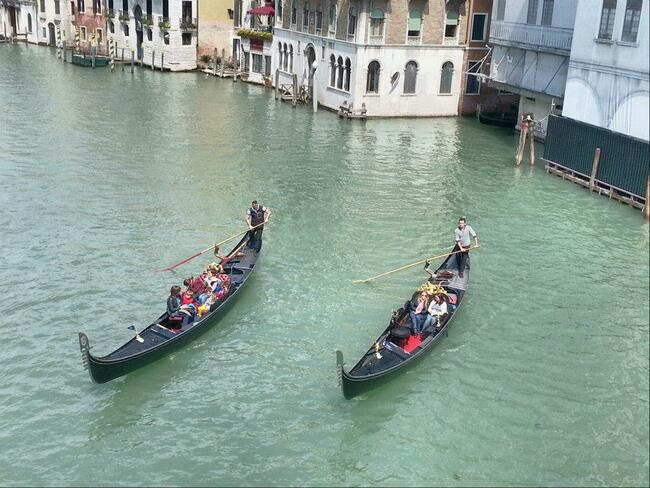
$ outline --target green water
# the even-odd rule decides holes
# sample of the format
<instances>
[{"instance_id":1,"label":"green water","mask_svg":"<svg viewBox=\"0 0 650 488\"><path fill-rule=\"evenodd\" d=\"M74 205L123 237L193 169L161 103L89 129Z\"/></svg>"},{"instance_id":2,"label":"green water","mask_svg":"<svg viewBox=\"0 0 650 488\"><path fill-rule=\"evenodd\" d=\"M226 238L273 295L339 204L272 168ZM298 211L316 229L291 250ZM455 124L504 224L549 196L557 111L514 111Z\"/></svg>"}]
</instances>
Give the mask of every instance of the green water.
<instances>
[{"instance_id":1,"label":"green water","mask_svg":"<svg viewBox=\"0 0 650 488\"><path fill-rule=\"evenodd\" d=\"M6 303L0 319L0 485L394 485L465 486L526 485L649 485L649 426L649 229L638 211L595 195L534 167L513 168L515 135L466 119L342 121L331 113L274 102L271 90L195 74L90 70L57 61L53 49L4 45L0 47L0 286ZM173 275L154 272L243 229L243 214L253 197L274 210L257 270L230 313L209 332L173 356L105 385L93 385L81 364L76 333L87 332L96 355L106 354L131 337L128 325L144 326L162 311L169 287L208 263L208 256L190 262ZM472 258L471 288L447 338L414 369L381 388L347 402L336 385L335 350L341 348L350 367L387 323L391 309L401 305L425 276L419 267L362 286L350 283L451 248L455 220L463 213L481 237L482 248Z\"/></svg>"}]
</instances>

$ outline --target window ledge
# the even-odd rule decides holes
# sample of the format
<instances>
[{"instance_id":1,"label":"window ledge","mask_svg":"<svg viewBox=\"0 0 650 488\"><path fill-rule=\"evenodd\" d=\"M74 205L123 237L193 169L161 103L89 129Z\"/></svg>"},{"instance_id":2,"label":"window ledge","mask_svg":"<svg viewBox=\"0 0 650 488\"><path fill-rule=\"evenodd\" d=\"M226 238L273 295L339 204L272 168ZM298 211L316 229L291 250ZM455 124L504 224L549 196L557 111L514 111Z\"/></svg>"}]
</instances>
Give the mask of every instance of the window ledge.
<instances>
[{"instance_id":1,"label":"window ledge","mask_svg":"<svg viewBox=\"0 0 650 488\"><path fill-rule=\"evenodd\" d=\"M367 97L379 97L380 95L379 93L375 93L371 92L372 93L365 93L364 96Z\"/></svg>"},{"instance_id":2,"label":"window ledge","mask_svg":"<svg viewBox=\"0 0 650 488\"><path fill-rule=\"evenodd\" d=\"M350 92L343 89L337 88L338 87L326 86L327 90L337 92L346 95L350 95Z\"/></svg>"},{"instance_id":3,"label":"window ledge","mask_svg":"<svg viewBox=\"0 0 650 488\"><path fill-rule=\"evenodd\" d=\"M404 97L415 97L418 95L415 93L403 93L399 96Z\"/></svg>"},{"instance_id":4,"label":"window ledge","mask_svg":"<svg viewBox=\"0 0 650 488\"><path fill-rule=\"evenodd\" d=\"M614 41L610 39L595 38L595 40L594 41L598 43L611 45L614 44Z\"/></svg>"},{"instance_id":5,"label":"window ledge","mask_svg":"<svg viewBox=\"0 0 650 488\"><path fill-rule=\"evenodd\" d=\"M623 41L617 41L616 44L618 45L630 47L638 47L639 45L639 43L637 42Z\"/></svg>"},{"instance_id":6,"label":"window ledge","mask_svg":"<svg viewBox=\"0 0 650 488\"><path fill-rule=\"evenodd\" d=\"M454 96L454 94L452 93L438 93L438 96Z\"/></svg>"}]
</instances>

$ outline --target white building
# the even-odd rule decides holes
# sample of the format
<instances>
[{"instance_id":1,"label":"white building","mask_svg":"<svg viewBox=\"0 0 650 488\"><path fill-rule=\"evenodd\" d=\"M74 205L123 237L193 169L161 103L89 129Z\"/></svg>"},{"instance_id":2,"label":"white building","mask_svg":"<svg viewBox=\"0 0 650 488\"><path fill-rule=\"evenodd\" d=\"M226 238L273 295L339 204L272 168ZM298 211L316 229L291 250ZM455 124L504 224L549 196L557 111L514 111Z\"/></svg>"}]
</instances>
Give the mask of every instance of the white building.
<instances>
[{"instance_id":1,"label":"white building","mask_svg":"<svg viewBox=\"0 0 650 488\"><path fill-rule=\"evenodd\" d=\"M18 40L49 45L57 45L58 39L71 38L73 32L72 27L73 17L70 3L64 0L1 0L0 5L0 22L2 30L0 34L6 37L14 37Z\"/></svg>"},{"instance_id":2,"label":"white building","mask_svg":"<svg viewBox=\"0 0 650 488\"><path fill-rule=\"evenodd\" d=\"M541 138L546 137L546 116L552 111L559 112L562 108L578 0L494 0L490 33L490 42L493 46L490 80L491 85L520 95L519 114L533 113L536 120L542 121L536 128L536 135ZM591 0L592 8L595 0Z\"/></svg>"},{"instance_id":3,"label":"white building","mask_svg":"<svg viewBox=\"0 0 650 488\"><path fill-rule=\"evenodd\" d=\"M196 68L197 18L196 0L108 0L107 38L115 39L119 58L123 48L126 52L125 59L129 59L133 49L135 58L142 61L146 65L167 69L174 71L192 70Z\"/></svg>"},{"instance_id":4,"label":"white building","mask_svg":"<svg viewBox=\"0 0 650 488\"><path fill-rule=\"evenodd\" d=\"M367 117L458 115L464 50L468 40L467 2L460 0L341 0L337 1L327 0L285 0L276 6L272 41L250 43L242 39L242 66L251 80L269 78L275 82L276 68L279 85L291 85L295 74L302 91L309 97L314 96L321 105L337 111L344 104L357 110L365 106Z\"/></svg>"},{"instance_id":5,"label":"white building","mask_svg":"<svg viewBox=\"0 0 650 488\"><path fill-rule=\"evenodd\" d=\"M649 141L650 88L649 83L649 0L600 0L596 9L593 0L579 0L566 87L563 116Z\"/></svg>"}]
</instances>

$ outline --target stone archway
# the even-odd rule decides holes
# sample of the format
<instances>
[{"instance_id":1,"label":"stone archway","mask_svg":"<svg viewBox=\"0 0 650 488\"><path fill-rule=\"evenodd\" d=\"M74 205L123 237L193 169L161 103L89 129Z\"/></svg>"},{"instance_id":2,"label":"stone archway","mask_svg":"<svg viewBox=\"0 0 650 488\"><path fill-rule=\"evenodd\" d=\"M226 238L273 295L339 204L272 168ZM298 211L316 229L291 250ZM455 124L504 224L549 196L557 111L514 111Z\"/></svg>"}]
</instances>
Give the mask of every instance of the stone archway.
<instances>
[{"instance_id":1,"label":"stone archway","mask_svg":"<svg viewBox=\"0 0 650 488\"><path fill-rule=\"evenodd\" d=\"M307 72L308 84L308 88L309 96L313 98L313 84L314 70L312 66L316 59L316 52L314 46L311 44L309 44L305 47L304 54L306 62L304 67Z\"/></svg>"},{"instance_id":2,"label":"stone archway","mask_svg":"<svg viewBox=\"0 0 650 488\"><path fill-rule=\"evenodd\" d=\"M56 46L56 31L55 26L51 21L48 25L48 45L52 46Z\"/></svg>"}]
</instances>

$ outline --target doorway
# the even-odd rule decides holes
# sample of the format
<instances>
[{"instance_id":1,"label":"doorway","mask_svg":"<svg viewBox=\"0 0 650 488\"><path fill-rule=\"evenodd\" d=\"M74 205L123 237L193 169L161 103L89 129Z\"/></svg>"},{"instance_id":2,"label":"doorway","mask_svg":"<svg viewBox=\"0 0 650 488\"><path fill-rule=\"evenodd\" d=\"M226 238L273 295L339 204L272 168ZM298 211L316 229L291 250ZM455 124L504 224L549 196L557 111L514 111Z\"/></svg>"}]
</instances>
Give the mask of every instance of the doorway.
<instances>
[{"instance_id":1,"label":"doorway","mask_svg":"<svg viewBox=\"0 0 650 488\"><path fill-rule=\"evenodd\" d=\"M142 21L143 13L141 8L138 4L134 9L135 24L136 34L136 42L137 46L136 51L138 60L143 60L143 26Z\"/></svg>"},{"instance_id":2,"label":"doorway","mask_svg":"<svg viewBox=\"0 0 650 488\"><path fill-rule=\"evenodd\" d=\"M313 98L313 83L314 71L313 64L316 59L315 49L310 43L305 49L305 57L307 61L307 65L304 67L307 71L308 81L308 93L310 98Z\"/></svg>"},{"instance_id":3,"label":"doorway","mask_svg":"<svg viewBox=\"0 0 650 488\"><path fill-rule=\"evenodd\" d=\"M48 45L52 46L56 46L56 34L55 27L53 23L49 23L48 26L48 33L49 31L48 38Z\"/></svg>"}]
</instances>

